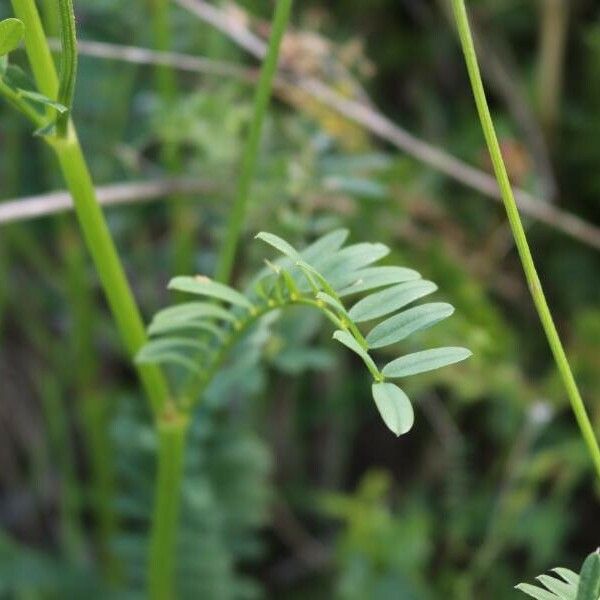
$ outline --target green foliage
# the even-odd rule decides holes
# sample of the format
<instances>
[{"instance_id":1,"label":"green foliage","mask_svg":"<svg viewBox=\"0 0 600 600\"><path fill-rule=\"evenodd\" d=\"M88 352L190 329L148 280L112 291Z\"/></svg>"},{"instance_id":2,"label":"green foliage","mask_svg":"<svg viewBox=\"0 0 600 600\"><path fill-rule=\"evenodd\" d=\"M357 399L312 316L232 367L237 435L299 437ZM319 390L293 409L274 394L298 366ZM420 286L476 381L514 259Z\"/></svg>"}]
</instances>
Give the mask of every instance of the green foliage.
<instances>
[{"instance_id":1,"label":"green foliage","mask_svg":"<svg viewBox=\"0 0 600 600\"><path fill-rule=\"evenodd\" d=\"M182 599L207 598L222 600L254 598L258 592L256 584L235 571L239 562L254 561L261 556L262 547L257 531L264 525L272 493L268 478L271 467L270 455L264 444L246 425L231 418L224 418L220 411L203 409L195 418L189 433L182 488L182 512L177 536L176 565L177 597ZM151 519L156 450L156 441L151 428L130 405L114 421L113 433L118 461L119 495L115 506L123 529L114 541L114 549L124 568L125 583L121 590L143 598L149 525Z\"/></svg>"},{"instance_id":2,"label":"green foliage","mask_svg":"<svg viewBox=\"0 0 600 600\"><path fill-rule=\"evenodd\" d=\"M536 578L545 588L523 583L516 585L517 589L538 600L598 600L600 596L600 553L596 551L588 556L582 566L580 574L564 568L556 568L552 570L559 576L540 575Z\"/></svg>"},{"instance_id":3,"label":"green foliage","mask_svg":"<svg viewBox=\"0 0 600 600\"><path fill-rule=\"evenodd\" d=\"M310 306L322 312L337 328L332 337L361 357L374 381L371 393L386 426L398 436L410 430L414 421L413 409L405 393L394 384L383 381L387 378L398 378L439 368L468 358L472 354L464 348L438 348L406 355L387 364L380 371L370 354L370 349L391 345L450 316L453 312L452 305L433 303L400 312L406 306L437 289L434 283L421 280L417 272L402 267L371 266L390 252L386 245L362 243L344 246L348 232L339 229L323 236L301 252L286 241L270 233L259 233L257 237L284 255L255 278L249 291L244 294L204 276L174 278L169 285L171 289L226 303L228 308L204 302L188 302L164 309L155 315L148 329L151 339L138 354L137 361L143 364L176 364L194 373L183 392L185 406L194 405L225 360L229 350L245 332L266 314L296 305ZM376 325L365 339L357 324L391 314L395 315ZM347 311L342 301L341 296L353 296L355 304ZM198 339L198 330L207 334ZM378 290L368 295L363 294L373 289ZM358 293L365 296L356 302Z\"/></svg>"},{"instance_id":4,"label":"green foliage","mask_svg":"<svg viewBox=\"0 0 600 600\"><path fill-rule=\"evenodd\" d=\"M336 556L340 570L335 597L345 600L357 600L367 597L379 600L398 598L409 600L428 597L423 572L434 550L429 541L433 522L418 500L400 503L397 510L393 510L391 479L389 473L379 470L372 470L365 474L354 494L329 493L321 496L320 503L324 513L345 526L339 535L336 547Z\"/></svg>"},{"instance_id":5,"label":"green foliage","mask_svg":"<svg viewBox=\"0 0 600 600\"><path fill-rule=\"evenodd\" d=\"M23 22L18 19L10 18L0 21L0 57L2 57L14 50L19 46L24 36L25 30Z\"/></svg>"}]
</instances>

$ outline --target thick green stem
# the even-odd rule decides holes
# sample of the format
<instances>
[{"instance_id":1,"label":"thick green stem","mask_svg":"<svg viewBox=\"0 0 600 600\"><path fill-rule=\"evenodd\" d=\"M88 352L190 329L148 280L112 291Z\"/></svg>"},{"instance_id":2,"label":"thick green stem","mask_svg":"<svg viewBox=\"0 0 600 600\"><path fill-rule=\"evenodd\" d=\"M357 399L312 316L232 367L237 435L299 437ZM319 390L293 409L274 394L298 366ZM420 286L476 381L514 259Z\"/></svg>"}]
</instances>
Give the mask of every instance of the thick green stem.
<instances>
[{"instance_id":1,"label":"thick green stem","mask_svg":"<svg viewBox=\"0 0 600 600\"><path fill-rule=\"evenodd\" d=\"M591 458L600 478L600 449L591 423L573 375L544 294L535 266L518 210L500 148L487 101L481 77L464 0L452 0L455 17L476 104L483 131L488 147L511 229L533 300L578 424Z\"/></svg>"},{"instance_id":2,"label":"thick green stem","mask_svg":"<svg viewBox=\"0 0 600 600\"><path fill-rule=\"evenodd\" d=\"M52 99L56 99L59 87L59 81L50 50L48 46L43 28L36 5L34 0L11 0L15 15L25 24L25 45L30 65L38 88L41 93Z\"/></svg>"},{"instance_id":3,"label":"thick green stem","mask_svg":"<svg viewBox=\"0 0 600 600\"><path fill-rule=\"evenodd\" d=\"M58 158L63 176L72 195L77 216L89 251L92 256L108 302L127 350L132 358L145 342L146 338L143 322L107 225L96 198L94 186L73 125L69 123L66 137L52 142L52 146ZM15 13L25 24L25 43L28 56L39 91L51 98L57 98L59 83L55 67L34 0L11 0ZM139 366L138 372L155 415L159 414L167 402L168 394L167 382L159 368L152 365Z\"/></svg>"},{"instance_id":4,"label":"thick green stem","mask_svg":"<svg viewBox=\"0 0 600 600\"><path fill-rule=\"evenodd\" d=\"M77 70L77 46L75 20L73 5L71 0L59 0L59 9L61 29L61 59L60 76L58 96L58 101L68 108L69 112L58 115L57 120L57 132L60 137L65 137L67 134L69 119L69 114L71 113L75 91L75 87Z\"/></svg>"},{"instance_id":5,"label":"thick green stem","mask_svg":"<svg viewBox=\"0 0 600 600\"><path fill-rule=\"evenodd\" d=\"M216 273L216 280L227 282L230 277L246 211L250 189L256 168L262 128L272 89L274 77L277 67L281 42L287 26L291 12L292 0L277 0L268 49L262 66L254 100L253 116L243 154L241 169L235 201L230 215L225 237L219 257Z\"/></svg>"},{"instance_id":6,"label":"thick green stem","mask_svg":"<svg viewBox=\"0 0 600 600\"><path fill-rule=\"evenodd\" d=\"M184 470L184 458L188 421L186 417L176 413L172 415L167 414L158 422L158 470L150 546L150 557L148 566L149 596L152 600L170 600L176 598L175 581L175 565L176 547L181 497L181 492Z\"/></svg>"},{"instance_id":7,"label":"thick green stem","mask_svg":"<svg viewBox=\"0 0 600 600\"><path fill-rule=\"evenodd\" d=\"M114 318L126 348L130 356L134 357L146 340L145 330L140 313L131 290L104 217L97 201L91 177L75 132L72 128L66 139L53 142L52 146L58 158L63 176L72 196L83 235L94 262ZM155 414L159 414L164 407L168 396L167 385L162 373L155 365L137 365L138 372Z\"/></svg>"}]
</instances>

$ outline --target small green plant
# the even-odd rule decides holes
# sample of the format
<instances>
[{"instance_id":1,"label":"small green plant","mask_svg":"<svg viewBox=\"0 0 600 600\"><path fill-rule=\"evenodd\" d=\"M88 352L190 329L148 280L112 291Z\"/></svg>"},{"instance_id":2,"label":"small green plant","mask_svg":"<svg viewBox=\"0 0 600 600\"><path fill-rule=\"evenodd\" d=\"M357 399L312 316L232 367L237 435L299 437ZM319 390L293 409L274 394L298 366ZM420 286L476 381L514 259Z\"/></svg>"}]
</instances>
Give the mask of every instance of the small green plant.
<instances>
[{"instance_id":1,"label":"small green plant","mask_svg":"<svg viewBox=\"0 0 600 600\"><path fill-rule=\"evenodd\" d=\"M345 230L336 230L320 238L301 252L279 237L269 233L259 233L256 237L285 255L275 262L267 261L267 268L258 275L245 293L203 276L178 276L169 283L170 289L225 303L226 307L205 301L186 302L162 310L156 314L148 329L150 340L137 355L139 364L177 364L189 374L178 395L177 408L185 414L193 409L237 342L264 316L297 304L319 310L336 328L333 337L360 357L371 374L373 399L386 426L398 436L410 431L414 420L412 405L402 389L390 381L429 371L464 360L471 355L469 350L459 347L441 347L408 354L392 360L380 369L371 356L371 351L396 344L450 316L455 310L450 304L435 302L407 308L410 304L438 290L433 282L425 280L414 270L396 266L380 266L375 264L390 251L384 244L362 243L343 246L349 233ZM361 324L384 318L365 335L361 331ZM348 310L344 304L344 298L352 298L352 305Z\"/></svg>"},{"instance_id":2,"label":"small green plant","mask_svg":"<svg viewBox=\"0 0 600 600\"><path fill-rule=\"evenodd\" d=\"M515 588L538 600L600 600L600 553L596 550L585 559L579 574L568 569L559 567L551 570L557 575L540 575L536 578L544 587L523 583L518 584Z\"/></svg>"}]
</instances>

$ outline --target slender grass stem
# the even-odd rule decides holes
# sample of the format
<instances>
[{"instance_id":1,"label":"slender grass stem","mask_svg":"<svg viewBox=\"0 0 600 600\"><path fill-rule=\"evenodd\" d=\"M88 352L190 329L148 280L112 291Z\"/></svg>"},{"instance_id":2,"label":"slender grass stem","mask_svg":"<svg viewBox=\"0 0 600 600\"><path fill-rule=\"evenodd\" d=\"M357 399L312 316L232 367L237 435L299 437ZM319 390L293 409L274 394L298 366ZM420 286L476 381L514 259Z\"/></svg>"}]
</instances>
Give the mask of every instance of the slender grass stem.
<instances>
[{"instance_id":1,"label":"slender grass stem","mask_svg":"<svg viewBox=\"0 0 600 600\"><path fill-rule=\"evenodd\" d=\"M227 282L230 277L245 215L251 186L256 169L262 128L272 89L274 76L277 68L280 47L290 16L292 4L292 0L277 0L268 47L262 67L255 95L253 114L248 137L244 148L241 169L235 201L230 215L224 240L219 257L216 272L216 280Z\"/></svg>"},{"instance_id":2,"label":"slender grass stem","mask_svg":"<svg viewBox=\"0 0 600 600\"><path fill-rule=\"evenodd\" d=\"M181 499L181 491L184 472L184 461L186 437L188 422L186 417L176 414L172 416L166 415L158 422L158 469L154 510L152 525L148 579L149 586L148 593L151 600L164 600L176 598L175 581L175 567L176 545Z\"/></svg>"},{"instance_id":3,"label":"slender grass stem","mask_svg":"<svg viewBox=\"0 0 600 600\"><path fill-rule=\"evenodd\" d=\"M476 105L484 134L488 147L510 226L533 300L578 424L583 438L598 475L600 478L600 450L597 439L573 375L544 294L526 237L502 155L487 101L479 68L467 12L464 0L452 0L455 18Z\"/></svg>"}]
</instances>

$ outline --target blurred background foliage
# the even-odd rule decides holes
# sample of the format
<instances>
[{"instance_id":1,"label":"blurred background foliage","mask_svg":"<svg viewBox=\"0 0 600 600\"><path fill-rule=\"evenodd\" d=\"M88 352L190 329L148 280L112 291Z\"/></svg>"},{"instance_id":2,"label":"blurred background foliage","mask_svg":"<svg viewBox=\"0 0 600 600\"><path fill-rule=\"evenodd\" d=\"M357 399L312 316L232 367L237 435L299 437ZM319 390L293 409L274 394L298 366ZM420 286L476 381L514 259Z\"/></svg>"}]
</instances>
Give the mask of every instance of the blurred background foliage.
<instances>
[{"instance_id":1,"label":"blurred background foliage","mask_svg":"<svg viewBox=\"0 0 600 600\"><path fill-rule=\"evenodd\" d=\"M274 101L267 125L235 279L243 287L265 256L251 237L260 229L277 231L300 246L333 227L349 227L354 241L382 241L393 249L390 263L413 267L439 284L438 297L457 306L455 317L416 340L420 346L456 340L473 350L474 357L462 366L411 379L408 391L418 408L412 433L397 440L385 430L369 399L368 382L352 355L333 354L329 328L305 310L293 311L251 341L215 382L195 422L188 454L178 558L181 598L340 598L344 599L515 598L514 585L558 564L575 569L599 541L598 489L535 316L500 206L387 145L327 108L287 90ZM71 214L0 227L0 598L136 597L143 593L143 569L154 472L154 440L132 373L124 358ZM589 221L600 225L600 9L594 0L479 0L470 2L481 47L482 62L511 175L518 185ZM222 75L177 73L175 96L166 104L152 68L81 56L75 116L97 184L165 177L161 148L178 148L178 174L207 181L207 193L185 199L193 243L190 261L194 272L212 274L251 109L251 85ZM310 1L295 6L294 27L282 50L286 69L319 78L347 97L370 103L408 131L486 171L490 167L444 0ZM532 219L528 226L536 259L595 424L600 429L600 253ZM108 209L107 216L146 315L167 304L166 283L173 274L179 230L172 227L166 201ZM50 159L21 121L0 105L0 198L7 199L61 188ZM77 0L76 5L81 39L154 47L148 4L142 0ZM173 5L172 50L253 67L257 63L216 30ZM246 0L221 7L264 38L273 3Z\"/></svg>"}]
</instances>

